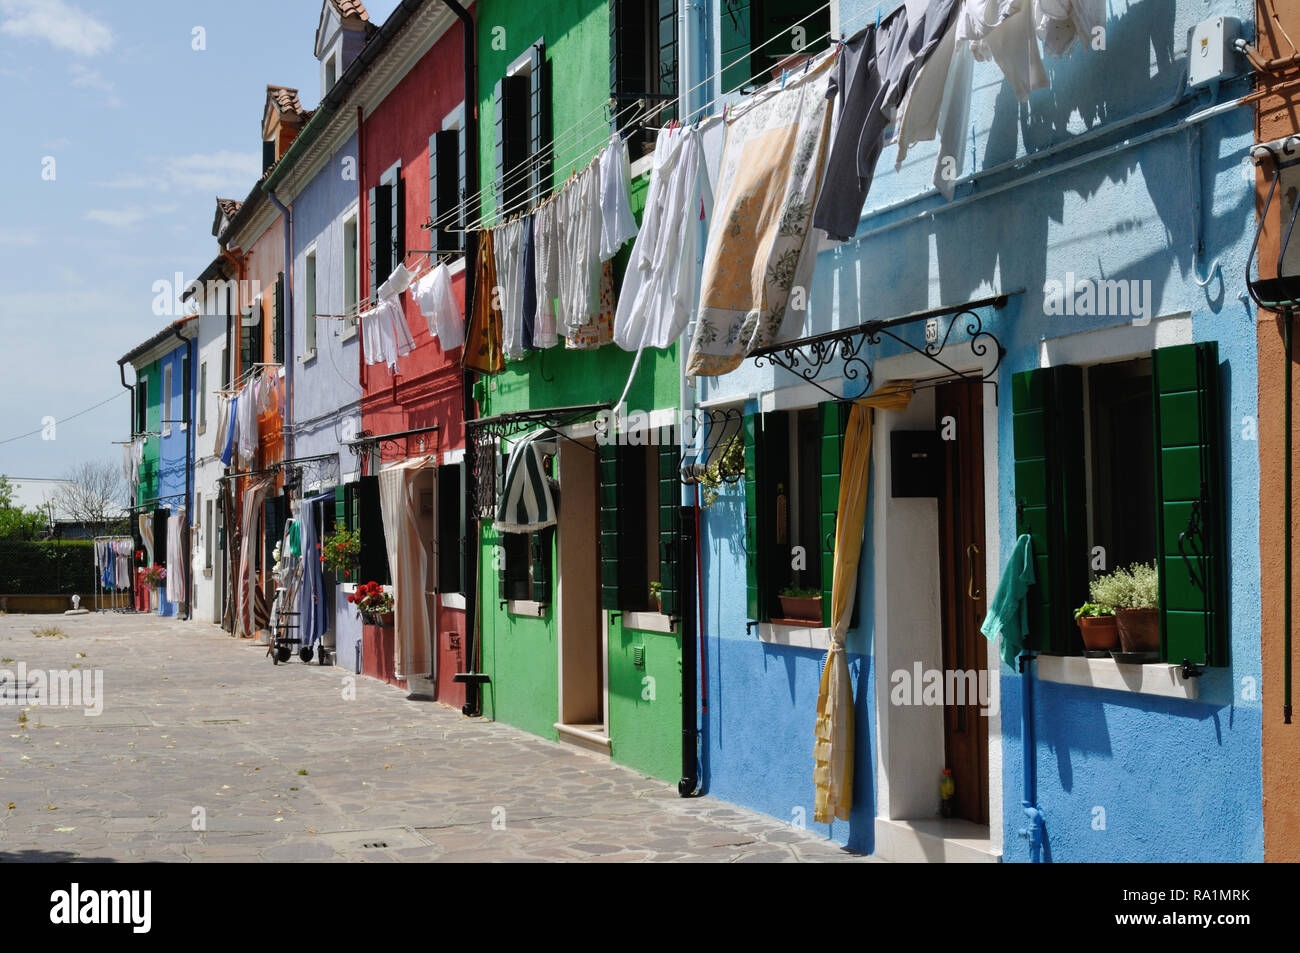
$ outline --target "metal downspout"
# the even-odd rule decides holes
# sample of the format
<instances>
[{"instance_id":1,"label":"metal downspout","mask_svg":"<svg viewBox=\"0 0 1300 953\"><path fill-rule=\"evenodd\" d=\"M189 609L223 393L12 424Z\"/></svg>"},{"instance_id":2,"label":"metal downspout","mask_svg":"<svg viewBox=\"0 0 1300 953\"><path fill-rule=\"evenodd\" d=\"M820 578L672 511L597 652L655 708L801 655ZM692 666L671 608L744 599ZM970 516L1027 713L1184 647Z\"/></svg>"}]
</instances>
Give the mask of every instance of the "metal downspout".
<instances>
[{"instance_id":1,"label":"metal downspout","mask_svg":"<svg viewBox=\"0 0 1300 953\"><path fill-rule=\"evenodd\" d=\"M1019 656L1019 665L1022 676L1023 793L1022 806L1030 826L1019 830L1019 836L1029 841L1031 863L1042 863L1044 817L1036 802L1035 743L1033 733L1033 685L1035 678L1033 669L1034 654L1026 651Z\"/></svg>"},{"instance_id":2,"label":"metal downspout","mask_svg":"<svg viewBox=\"0 0 1300 953\"><path fill-rule=\"evenodd\" d=\"M465 209L466 221L476 221L479 216L478 184L479 174L476 26L474 18L463 5L455 0L440 0L461 21L463 44L463 87L465 110L466 195L461 198L470 205ZM466 522L462 556L462 576L465 588L466 647L465 670L472 674L479 668L477 647L481 638L478 590L479 580L479 524L473 509L473 449L469 443L467 431L463 430ZM468 314L473 299L478 243L478 233L466 233L464 292L465 309ZM473 393L476 375L471 369L462 369L462 422L476 418ZM465 701L461 712L466 716L477 716L481 711L480 682L471 678L465 682Z\"/></svg>"},{"instance_id":3,"label":"metal downspout","mask_svg":"<svg viewBox=\"0 0 1300 953\"><path fill-rule=\"evenodd\" d=\"M292 409L294 405L294 322L292 266L294 261L292 252L293 220L291 209L282 203L272 189L265 193L284 218L285 224L283 231L285 288L285 314L286 336L284 360L285 378L285 410L282 419L282 437L284 441L284 459L294 460L293 427L287 424L292 420Z\"/></svg>"}]
</instances>

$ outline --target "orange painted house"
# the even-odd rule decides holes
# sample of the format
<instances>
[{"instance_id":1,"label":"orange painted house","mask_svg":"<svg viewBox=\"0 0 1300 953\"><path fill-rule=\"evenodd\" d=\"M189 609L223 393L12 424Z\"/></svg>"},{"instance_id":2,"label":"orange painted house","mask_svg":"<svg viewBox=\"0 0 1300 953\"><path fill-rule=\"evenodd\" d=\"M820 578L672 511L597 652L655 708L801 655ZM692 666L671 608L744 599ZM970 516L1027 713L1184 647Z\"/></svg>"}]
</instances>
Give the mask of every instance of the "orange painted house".
<instances>
[{"instance_id":1,"label":"orange painted house","mask_svg":"<svg viewBox=\"0 0 1300 953\"><path fill-rule=\"evenodd\" d=\"M1295 344L1290 365L1286 359L1283 316L1261 307L1257 316L1260 483L1261 627L1263 678L1262 772L1265 861L1300 861L1300 803L1296 797L1296 771L1300 761L1300 715L1286 716L1286 652L1294 652L1295 630L1300 624L1300 586L1296 586L1292 558L1291 637L1287 638L1285 606L1285 526L1289 518L1293 540L1300 544L1300 517L1293 502L1288 514L1285 497L1286 373L1291 375L1293 392L1300 391L1300 377L1294 355L1300 355L1300 344ZM1257 38L1255 42L1259 87L1256 114L1256 142L1268 144L1300 132L1300 59L1287 37L1300 37L1300 6L1280 0L1257 0L1256 9ZM1300 166L1285 171L1263 222L1258 252L1258 278L1275 278L1281 241L1300 180ZM1275 168L1266 156L1258 163L1257 214L1263 212ZM1291 483L1300 490L1300 415L1291 410L1292 454ZM1283 274L1300 274L1300 236L1294 236L1287 249ZM1291 333L1294 343L1300 331L1293 311Z\"/></svg>"}]
</instances>

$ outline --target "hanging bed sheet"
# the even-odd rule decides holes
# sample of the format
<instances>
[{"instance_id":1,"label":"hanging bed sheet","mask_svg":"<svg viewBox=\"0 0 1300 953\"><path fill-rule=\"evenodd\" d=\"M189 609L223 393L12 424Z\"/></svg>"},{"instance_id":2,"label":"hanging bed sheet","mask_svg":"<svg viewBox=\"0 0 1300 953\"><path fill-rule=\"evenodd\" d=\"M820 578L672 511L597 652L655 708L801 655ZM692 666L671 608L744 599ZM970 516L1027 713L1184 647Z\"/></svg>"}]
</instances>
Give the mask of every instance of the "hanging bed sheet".
<instances>
[{"instance_id":1,"label":"hanging bed sheet","mask_svg":"<svg viewBox=\"0 0 1300 953\"><path fill-rule=\"evenodd\" d=\"M736 369L750 352L780 340L795 287L805 289L796 299L795 321L802 323L817 245L812 237L811 218L821 176L830 117L826 93L828 73L836 58L832 53L779 89L745 107L729 122L704 263L699 312L686 369L688 375L716 376Z\"/></svg>"}]
</instances>

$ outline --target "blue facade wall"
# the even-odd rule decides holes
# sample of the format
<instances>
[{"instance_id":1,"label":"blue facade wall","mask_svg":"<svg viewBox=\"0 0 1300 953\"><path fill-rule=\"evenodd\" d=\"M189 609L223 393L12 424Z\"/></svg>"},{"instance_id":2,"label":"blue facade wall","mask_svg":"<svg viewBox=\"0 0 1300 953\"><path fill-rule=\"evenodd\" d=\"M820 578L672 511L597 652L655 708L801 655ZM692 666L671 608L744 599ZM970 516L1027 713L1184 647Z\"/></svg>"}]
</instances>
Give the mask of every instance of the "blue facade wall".
<instances>
[{"instance_id":1,"label":"blue facade wall","mask_svg":"<svg viewBox=\"0 0 1300 953\"><path fill-rule=\"evenodd\" d=\"M1053 86L1018 104L994 63L976 63L966 175L950 204L930 188L937 146L921 143L895 173L895 146L885 147L856 240L821 251L805 325L785 328L790 338L1016 290L1005 310L981 315L1007 351L984 401L996 403L996 457L985 459L985 493L996 494L996 521L986 525L993 586L1015 539L1011 374L1039 366L1055 339L1097 330L1095 357L1159 347L1176 323L1196 341L1218 340L1224 394L1231 663L1200 678L1198 702L1040 682L1036 686L1038 802L1046 817L1051 860L1262 859L1259 696L1261 667L1259 637L1258 458L1248 424L1256 414L1254 317L1244 303L1243 270L1254 228L1254 177L1243 173L1253 131L1250 106L1216 109L1250 90L1241 78L1216 89L1185 90L1188 29L1212 13L1239 17L1250 35L1253 8L1241 0L1208 6L1181 1L1126 6L1106 23L1105 51L1077 49L1064 60L1043 57ZM812 804L812 741L821 652L763 644L746 630L740 489L705 511L704 616L710 707L704 719L705 777L712 793L790 820L792 807ZM1072 273L1081 278L1150 281L1151 324L1131 324L1132 316L1054 316L1045 312L1043 287ZM1002 667L1001 749L1003 859L1025 860L1019 674ZM856 689L858 751L853 822L819 829L839 841L871 849L868 821L876 810L876 698ZM848 636L856 686L889 673L872 673L875 526L870 503L858 595L862 625ZM696 400L748 399L801 382L788 372L748 361L736 372L698 384ZM840 29L850 35L876 16L878 4L843 1L839 8ZM870 361L905 352L887 340L865 351ZM1016 169L996 170L1004 162L1049 149L1057 150ZM1095 807L1106 810L1106 830L1092 829ZM920 326L904 333L917 348L925 346ZM950 350L968 359L962 333ZM844 393L855 396L862 385L849 381ZM1100 128L1096 138L1065 145Z\"/></svg>"},{"instance_id":2,"label":"blue facade wall","mask_svg":"<svg viewBox=\"0 0 1300 953\"><path fill-rule=\"evenodd\" d=\"M317 482L322 493L344 479L348 472L356 469L356 458L343 444L361 429L359 369L359 336L336 318L316 320L316 355L303 354L307 341L307 322L314 317L307 314L306 259L310 248L316 255L316 313L336 315L344 312L344 218L355 213L358 200L356 169L356 136L353 132L292 200L293 226L294 332L295 348L303 358L295 365L292 419L292 453L295 458L336 455L335 465L312 464L304 473L309 486ZM362 626L341 587L334 591L334 607L331 617L337 664L351 669Z\"/></svg>"},{"instance_id":3,"label":"blue facade wall","mask_svg":"<svg viewBox=\"0 0 1300 953\"><path fill-rule=\"evenodd\" d=\"M187 354L192 363L191 342L178 345L159 359L158 391L160 403L159 420L172 420L172 424L162 423L160 427L158 498L164 501L158 507L175 512L187 506L188 479L188 463L190 459L190 445L194 424L187 426L180 423L184 412L184 364ZM158 611L160 615L171 617L178 614L178 605L166 599L166 587L158 589ZM170 418L168 414L168 403L161 392L169 369L171 378ZM155 539L165 539L166 524L154 527ZM190 406L192 418L196 407L194 391L195 382L191 380ZM195 368L191 365L191 376Z\"/></svg>"}]
</instances>

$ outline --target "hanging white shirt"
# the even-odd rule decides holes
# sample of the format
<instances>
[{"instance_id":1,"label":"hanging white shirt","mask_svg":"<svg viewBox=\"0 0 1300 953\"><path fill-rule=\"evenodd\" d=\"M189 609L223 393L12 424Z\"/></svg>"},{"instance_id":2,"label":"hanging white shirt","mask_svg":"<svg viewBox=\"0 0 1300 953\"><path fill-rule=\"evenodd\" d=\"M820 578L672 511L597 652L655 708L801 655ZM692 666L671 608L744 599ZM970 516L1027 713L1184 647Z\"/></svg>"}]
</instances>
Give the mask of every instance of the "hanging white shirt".
<instances>
[{"instance_id":1,"label":"hanging white shirt","mask_svg":"<svg viewBox=\"0 0 1300 953\"><path fill-rule=\"evenodd\" d=\"M429 333L439 339L441 348L446 352L462 346L464 339L464 319L452 289L450 271L445 263L440 263L417 281L411 292L427 322Z\"/></svg>"},{"instance_id":2,"label":"hanging white shirt","mask_svg":"<svg viewBox=\"0 0 1300 953\"><path fill-rule=\"evenodd\" d=\"M392 371L396 371L398 357L408 355L414 348L414 342L407 324L403 307L396 295L381 298L377 306L361 315L367 364L383 363Z\"/></svg>"},{"instance_id":3,"label":"hanging white shirt","mask_svg":"<svg viewBox=\"0 0 1300 953\"><path fill-rule=\"evenodd\" d=\"M977 60L993 59L1005 76L1017 100L1024 102L1033 90L1047 88L1050 84L1043 65L1036 35L1032 0L969 0L959 18L958 43L964 39L971 41L973 54Z\"/></svg>"},{"instance_id":4,"label":"hanging white shirt","mask_svg":"<svg viewBox=\"0 0 1300 953\"><path fill-rule=\"evenodd\" d=\"M519 360L524 356L523 335L523 249L522 245L524 220L516 220L494 230L492 241L496 278L500 291L500 301L502 320L502 346L505 357L509 360Z\"/></svg>"},{"instance_id":5,"label":"hanging white shirt","mask_svg":"<svg viewBox=\"0 0 1300 953\"><path fill-rule=\"evenodd\" d=\"M600 257L603 262L614 257L625 243L637 234L637 224L630 205L630 165L625 142L621 136L614 134L599 158L600 193L602 224L601 233Z\"/></svg>"},{"instance_id":6,"label":"hanging white shirt","mask_svg":"<svg viewBox=\"0 0 1300 953\"><path fill-rule=\"evenodd\" d=\"M694 309L698 294L697 255L701 206L711 206L699 129L690 126L675 130L660 132L655 146L654 163L642 222L620 292L614 323L614 342L624 350L635 351L643 347L667 348L681 335Z\"/></svg>"},{"instance_id":7,"label":"hanging white shirt","mask_svg":"<svg viewBox=\"0 0 1300 953\"><path fill-rule=\"evenodd\" d=\"M589 325L599 306L600 284L603 273L600 251L601 232L599 178L597 166L593 163L582 170L565 188L557 199L558 267L559 310L557 314L557 333L566 337L571 336L569 331Z\"/></svg>"},{"instance_id":8,"label":"hanging white shirt","mask_svg":"<svg viewBox=\"0 0 1300 953\"><path fill-rule=\"evenodd\" d=\"M963 13L959 13L930 56L915 76L899 109L900 115L896 169L900 169L911 145L939 138L939 148L933 179L935 186L951 201L956 179L962 175L966 153L966 128L968 124L973 75L973 59L970 42L957 42Z\"/></svg>"},{"instance_id":9,"label":"hanging white shirt","mask_svg":"<svg viewBox=\"0 0 1300 953\"><path fill-rule=\"evenodd\" d=\"M535 260L535 283L537 303L537 312L534 330L534 345L539 348L548 348L556 346L558 339L555 300L559 293L559 273L558 258L559 240L556 199L544 203L534 212L532 224Z\"/></svg>"}]
</instances>

